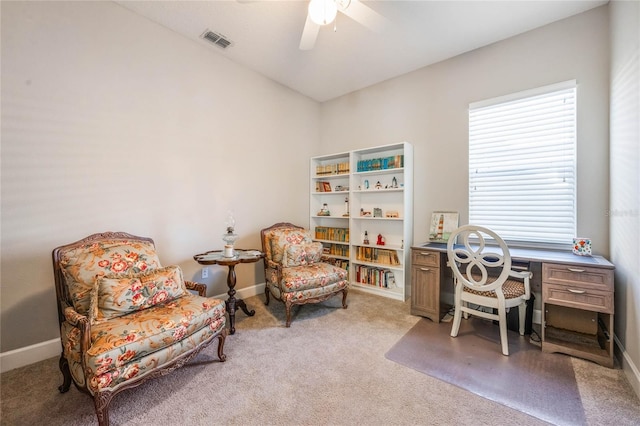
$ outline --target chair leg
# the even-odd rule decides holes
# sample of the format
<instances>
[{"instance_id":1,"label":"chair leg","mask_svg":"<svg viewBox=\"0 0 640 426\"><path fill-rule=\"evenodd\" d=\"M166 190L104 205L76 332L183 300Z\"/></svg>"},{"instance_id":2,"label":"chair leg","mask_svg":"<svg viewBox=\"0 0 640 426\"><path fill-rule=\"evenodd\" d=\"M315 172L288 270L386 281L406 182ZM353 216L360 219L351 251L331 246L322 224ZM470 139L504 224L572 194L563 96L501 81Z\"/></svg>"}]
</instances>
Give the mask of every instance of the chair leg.
<instances>
[{"instance_id":1,"label":"chair leg","mask_svg":"<svg viewBox=\"0 0 640 426\"><path fill-rule=\"evenodd\" d=\"M503 355L508 356L509 354L507 334L506 308L504 306L498 308L499 323L500 335L502 350Z\"/></svg>"},{"instance_id":2,"label":"chair leg","mask_svg":"<svg viewBox=\"0 0 640 426\"><path fill-rule=\"evenodd\" d=\"M65 393L69 391L72 379L68 362L64 356L63 352L60 357L59 363L59 367L63 375L63 384L58 387L59 393Z\"/></svg>"},{"instance_id":3,"label":"chair leg","mask_svg":"<svg viewBox=\"0 0 640 426\"><path fill-rule=\"evenodd\" d=\"M519 334L524 337L525 332L526 310L526 302L524 302L518 306L519 320Z\"/></svg>"},{"instance_id":4,"label":"chair leg","mask_svg":"<svg viewBox=\"0 0 640 426\"><path fill-rule=\"evenodd\" d=\"M224 353L224 345L227 334L228 333L226 328L224 328L220 333L218 336L219 343L218 344L218 349L217 353L220 361L225 363L226 359L226 355Z\"/></svg>"},{"instance_id":5,"label":"chair leg","mask_svg":"<svg viewBox=\"0 0 640 426\"><path fill-rule=\"evenodd\" d=\"M266 298L265 305L269 305L270 299L270 293L269 286L268 283L265 287L265 296Z\"/></svg>"},{"instance_id":6,"label":"chair leg","mask_svg":"<svg viewBox=\"0 0 640 426\"><path fill-rule=\"evenodd\" d=\"M454 299L455 297L454 306L455 306L454 317L452 326L451 333L450 332L451 337L456 337L459 331L462 315L462 307L463 303L461 299L461 291L460 284L456 283L455 292Z\"/></svg>"},{"instance_id":7,"label":"chair leg","mask_svg":"<svg viewBox=\"0 0 640 426\"><path fill-rule=\"evenodd\" d=\"M109 413L108 411L111 400L113 396L112 392L107 391L103 392L98 392L94 394L94 404L99 426L109 426Z\"/></svg>"},{"instance_id":8,"label":"chair leg","mask_svg":"<svg viewBox=\"0 0 640 426\"><path fill-rule=\"evenodd\" d=\"M286 301L285 303L286 319L286 326L287 328L290 327L291 323L291 312L292 304L290 301Z\"/></svg>"},{"instance_id":9,"label":"chair leg","mask_svg":"<svg viewBox=\"0 0 640 426\"><path fill-rule=\"evenodd\" d=\"M343 294L342 299L342 305L343 309L345 309L349 306L348 305L346 302L348 291L346 288L342 290Z\"/></svg>"}]
</instances>

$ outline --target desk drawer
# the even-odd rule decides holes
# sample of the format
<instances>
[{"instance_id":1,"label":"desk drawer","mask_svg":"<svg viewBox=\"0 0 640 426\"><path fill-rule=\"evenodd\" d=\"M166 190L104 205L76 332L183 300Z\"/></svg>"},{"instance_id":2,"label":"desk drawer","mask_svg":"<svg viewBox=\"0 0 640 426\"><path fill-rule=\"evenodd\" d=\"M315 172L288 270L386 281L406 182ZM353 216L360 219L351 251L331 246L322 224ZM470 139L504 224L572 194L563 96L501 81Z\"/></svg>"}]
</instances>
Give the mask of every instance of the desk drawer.
<instances>
[{"instance_id":1,"label":"desk drawer","mask_svg":"<svg viewBox=\"0 0 640 426\"><path fill-rule=\"evenodd\" d=\"M412 265L439 267L440 265L440 253L435 251L416 249L412 249Z\"/></svg>"},{"instance_id":2,"label":"desk drawer","mask_svg":"<svg viewBox=\"0 0 640 426\"><path fill-rule=\"evenodd\" d=\"M542 273L542 281L546 284L569 287L575 290L585 290L589 289L594 290L613 292L614 288L613 283L613 270L609 269L598 268L561 264L544 263Z\"/></svg>"},{"instance_id":3,"label":"desk drawer","mask_svg":"<svg viewBox=\"0 0 640 426\"><path fill-rule=\"evenodd\" d=\"M613 296L613 292L607 291L602 291L585 288L581 288L577 286L552 285L544 283L543 288L543 300L545 304L554 304L592 311L607 313L613 313L614 307Z\"/></svg>"}]
</instances>

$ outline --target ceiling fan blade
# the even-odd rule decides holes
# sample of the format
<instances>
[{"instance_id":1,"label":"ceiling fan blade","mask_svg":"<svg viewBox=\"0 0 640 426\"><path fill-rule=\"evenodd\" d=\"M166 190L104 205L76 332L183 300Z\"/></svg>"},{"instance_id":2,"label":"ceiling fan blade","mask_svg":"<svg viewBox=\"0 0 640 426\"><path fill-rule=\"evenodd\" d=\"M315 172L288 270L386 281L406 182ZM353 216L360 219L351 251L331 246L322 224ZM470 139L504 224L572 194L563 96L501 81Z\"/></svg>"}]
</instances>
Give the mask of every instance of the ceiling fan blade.
<instances>
[{"instance_id":1,"label":"ceiling fan blade","mask_svg":"<svg viewBox=\"0 0 640 426\"><path fill-rule=\"evenodd\" d=\"M319 32L320 26L312 21L307 13L307 17L300 42L299 49L302 50L311 50L314 46Z\"/></svg>"},{"instance_id":2,"label":"ceiling fan blade","mask_svg":"<svg viewBox=\"0 0 640 426\"><path fill-rule=\"evenodd\" d=\"M351 0L346 3L345 7L339 7L340 11L362 25L375 32L381 32L390 22L389 20L361 2L357 0ZM338 1L337 4L340 6L342 2Z\"/></svg>"}]
</instances>

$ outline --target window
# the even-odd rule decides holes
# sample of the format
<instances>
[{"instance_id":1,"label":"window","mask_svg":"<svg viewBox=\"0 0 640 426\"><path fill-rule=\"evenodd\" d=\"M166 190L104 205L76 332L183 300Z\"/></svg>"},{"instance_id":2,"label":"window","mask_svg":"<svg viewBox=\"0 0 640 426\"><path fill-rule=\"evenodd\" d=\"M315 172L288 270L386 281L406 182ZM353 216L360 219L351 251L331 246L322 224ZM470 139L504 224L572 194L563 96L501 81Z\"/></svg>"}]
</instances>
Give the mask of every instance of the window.
<instances>
[{"instance_id":1,"label":"window","mask_svg":"<svg viewBox=\"0 0 640 426\"><path fill-rule=\"evenodd\" d=\"M570 81L471 104L469 110L469 223L489 227L508 241L526 243L531 245L570 244L576 232L576 81Z\"/></svg>"}]
</instances>

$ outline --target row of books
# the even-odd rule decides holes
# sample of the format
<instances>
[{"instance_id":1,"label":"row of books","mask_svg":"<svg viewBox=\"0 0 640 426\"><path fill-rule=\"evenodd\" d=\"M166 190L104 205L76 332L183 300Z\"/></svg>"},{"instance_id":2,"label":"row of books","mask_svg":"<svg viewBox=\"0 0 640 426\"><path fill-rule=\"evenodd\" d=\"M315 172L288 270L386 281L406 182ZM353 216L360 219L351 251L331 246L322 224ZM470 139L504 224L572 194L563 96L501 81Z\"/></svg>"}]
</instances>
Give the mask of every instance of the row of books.
<instances>
[{"instance_id":1,"label":"row of books","mask_svg":"<svg viewBox=\"0 0 640 426\"><path fill-rule=\"evenodd\" d=\"M396 168L400 168L404 166L404 155L400 154L401 155L392 156L384 158L380 158L364 160L359 160L357 163L357 172L362 172L380 170L391 169Z\"/></svg>"},{"instance_id":2,"label":"row of books","mask_svg":"<svg viewBox=\"0 0 640 426\"><path fill-rule=\"evenodd\" d=\"M346 174L348 174L350 169L348 160L347 162L343 162L334 164L322 165L316 165L316 175L320 176L323 175Z\"/></svg>"},{"instance_id":3,"label":"row of books","mask_svg":"<svg viewBox=\"0 0 640 426\"><path fill-rule=\"evenodd\" d=\"M333 265L344 269L348 271L349 269L349 262L348 260L332 258L322 258L323 262L329 263Z\"/></svg>"},{"instance_id":4,"label":"row of books","mask_svg":"<svg viewBox=\"0 0 640 426\"><path fill-rule=\"evenodd\" d=\"M395 288L396 286L395 277L392 271L384 269L361 265L357 265L356 268L356 282L383 288Z\"/></svg>"},{"instance_id":5,"label":"row of books","mask_svg":"<svg viewBox=\"0 0 640 426\"><path fill-rule=\"evenodd\" d=\"M329 255L335 255L340 256L349 257L349 246L347 245L328 244L324 244L323 247L323 253Z\"/></svg>"},{"instance_id":6,"label":"row of books","mask_svg":"<svg viewBox=\"0 0 640 426\"><path fill-rule=\"evenodd\" d=\"M317 239L335 241L345 242L349 242L349 228L343 228L327 227L315 226L315 238Z\"/></svg>"},{"instance_id":7,"label":"row of books","mask_svg":"<svg viewBox=\"0 0 640 426\"><path fill-rule=\"evenodd\" d=\"M400 265L400 261L397 254L396 250L375 248L373 247L359 246L357 249L356 258L357 260L388 265Z\"/></svg>"}]
</instances>

